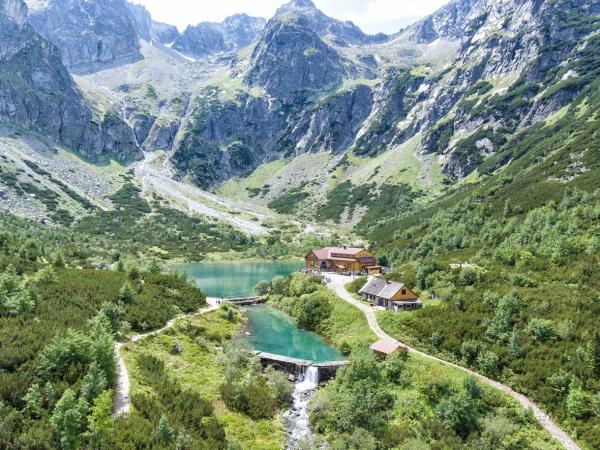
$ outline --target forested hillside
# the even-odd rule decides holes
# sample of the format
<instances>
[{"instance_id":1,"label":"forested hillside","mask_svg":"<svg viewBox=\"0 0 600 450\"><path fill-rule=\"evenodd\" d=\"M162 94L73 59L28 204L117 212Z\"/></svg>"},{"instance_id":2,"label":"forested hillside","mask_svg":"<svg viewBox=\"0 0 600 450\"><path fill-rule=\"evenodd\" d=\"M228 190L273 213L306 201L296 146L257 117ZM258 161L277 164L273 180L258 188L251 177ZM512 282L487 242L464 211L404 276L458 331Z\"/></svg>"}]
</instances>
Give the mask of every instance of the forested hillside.
<instances>
[{"instance_id":1,"label":"forested hillside","mask_svg":"<svg viewBox=\"0 0 600 450\"><path fill-rule=\"evenodd\" d=\"M398 214L373 226L367 232L398 269L398 278L417 286L421 296L430 301L424 310L411 315L383 317L384 328L397 337L429 351L470 366L531 396L555 415L591 449L599 445L600 336L597 329L600 234L599 154L598 139L599 122L598 81L594 75L594 80L571 106L562 113L516 135L488 163L489 171L483 171L475 182L458 187L431 205ZM493 161L511 161L498 171Z\"/></svg>"}]
</instances>

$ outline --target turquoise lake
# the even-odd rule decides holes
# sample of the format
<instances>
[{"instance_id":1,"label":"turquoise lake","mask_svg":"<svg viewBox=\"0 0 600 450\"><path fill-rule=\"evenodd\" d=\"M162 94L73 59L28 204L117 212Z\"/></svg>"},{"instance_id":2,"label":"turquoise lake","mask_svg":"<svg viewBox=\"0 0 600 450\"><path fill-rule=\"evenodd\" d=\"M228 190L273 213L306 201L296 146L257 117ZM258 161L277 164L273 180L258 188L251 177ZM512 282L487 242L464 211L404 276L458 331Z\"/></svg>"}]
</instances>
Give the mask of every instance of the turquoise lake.
<instances>
[{"instance_id":1,"label":"turquoise lake","mask_svg":"<svg viewBox=\"0 0 600 450\"><path fill-rule=\"evenodd\" d=\"M248 330L251 334L248 338L254 348L260 351L306 360L316 363L339 360L343 359L342 355L332 346L319 335L300 328L296 324L293 318L275 309L265 306L255 306L247 309L246 314L248 318Z\"/></svg>"},{"instance_id":2,"label":"turquoise lake","mask_svg":"<svg viewBox=\"0 0 600 450\"><path fill-rule=\"evenodd\" d=\"M257 306L244 309L248 319L247 330L250 334L247 338L256 350L316 362L325 362L343 359L341 354L321 336L298 327L294 319L283 313L267 306ZM303 261L264 262L252 261L250 262L215 262L182 264L173 266L172 271L184 272L197 283L200 288L210 297L242 297L254 295L254 287L262 280L270 281L277 276L286 276L303 267Z\"/></svg>"},{"instance_id":3,"label":"turquoise lake","mask_svg":"<svg viewBox=\"0 0 600 450\"><path fill-rule=\"evenodd\" d=\"M172 271L183 272L196 281L199 287L210 297L229 297L229 298L250 296L255 294L254 287L262 280L270 281L277 276L286 276L305 266L303 261L279 261L273 262L247 261L242 262L214 262L181 264L172 266Z\"/></svg>"}]
</instances>

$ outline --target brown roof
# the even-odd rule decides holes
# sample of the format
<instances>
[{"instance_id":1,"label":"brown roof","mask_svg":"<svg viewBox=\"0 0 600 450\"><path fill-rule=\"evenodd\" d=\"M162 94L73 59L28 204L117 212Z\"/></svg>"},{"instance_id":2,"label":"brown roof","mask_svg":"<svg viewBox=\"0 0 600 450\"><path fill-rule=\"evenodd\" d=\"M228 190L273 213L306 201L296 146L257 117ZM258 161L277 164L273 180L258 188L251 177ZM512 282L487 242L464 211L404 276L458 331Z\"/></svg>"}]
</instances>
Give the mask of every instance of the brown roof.
<instances>
[{"instance_id":1,"label":"brown roof","mask_svg":"<svg viewBox=\"0 0 600 450\"><path fill-rule=\"evenodd\" d=\"M370 349L376 352L381 353L388 355L394 353L399 349L405 347L401 343L395 340L387 338L389 339L381 339L370 346Z\"/></svg>"}]
</instances>

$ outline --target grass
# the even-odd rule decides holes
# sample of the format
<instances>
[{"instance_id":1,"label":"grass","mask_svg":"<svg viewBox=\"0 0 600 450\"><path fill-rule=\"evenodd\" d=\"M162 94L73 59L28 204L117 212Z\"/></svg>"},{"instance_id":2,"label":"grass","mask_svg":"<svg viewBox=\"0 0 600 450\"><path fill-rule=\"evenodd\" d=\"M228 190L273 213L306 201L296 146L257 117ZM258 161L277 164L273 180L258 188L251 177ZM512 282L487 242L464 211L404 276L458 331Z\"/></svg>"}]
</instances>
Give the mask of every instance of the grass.
<instances>
[{"instance_id":1,"label":"grass","mask_svg":"<svg viewBox=\"0 0 600 450\"><path fill-rule=\"evenodd\" d=\"M123 355L130 370L132 397L137 393L144 392L148 393L149 388L141 377L136 362L141 355L148 354L164 361L170 375L186 389L199 394L213 404L216 415L225 428L227 439L241 448L264 450L277 450L284 447L284 435L282 418L278 416L271 420L254 421L242 414L229 410L221 400L219 390L223 375L223 368L219 362L220 346L239 332L243 321L241 315L236 313L236 322L227 321L224 311L220 310L211 313L181 320L174 327L163 334L130 344L124 348ZM174 354L173 349L176 344L180 347L180 354Z\"/></svg>"},{"instance_id":2,"label":"grass","mask_svg":"<svg viewBox=\"0 0 600 450\"><path fill-rule=\"evenodd\" d=\"M361 311L338 297L338 296L332 293L331 300L333 307L330 317L321 324L322 327L320 331L338 348L344 343L348 344L353 348L358 346L375 342L377 338L368 325L367 319Z\"/></svg>"}]
</instances>

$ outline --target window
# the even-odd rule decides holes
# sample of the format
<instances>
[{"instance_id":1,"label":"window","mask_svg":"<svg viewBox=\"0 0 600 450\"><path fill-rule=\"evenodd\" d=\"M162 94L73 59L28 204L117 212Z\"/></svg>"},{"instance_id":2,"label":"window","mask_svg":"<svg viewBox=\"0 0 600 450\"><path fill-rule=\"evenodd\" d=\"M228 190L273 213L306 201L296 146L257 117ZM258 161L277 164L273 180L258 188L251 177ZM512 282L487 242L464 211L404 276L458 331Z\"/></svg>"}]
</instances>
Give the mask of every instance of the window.
<instances>
[{"instance_id":1,"label":"window","mask_svg":"<svg viewBox=\"0 0 600 450\"><path fill-rule=\"evenodd\" d=\"M406 295L407 292L406 289L402 289L402 292L401 290L402 295Z\"/></svg>"}]
</instances>

